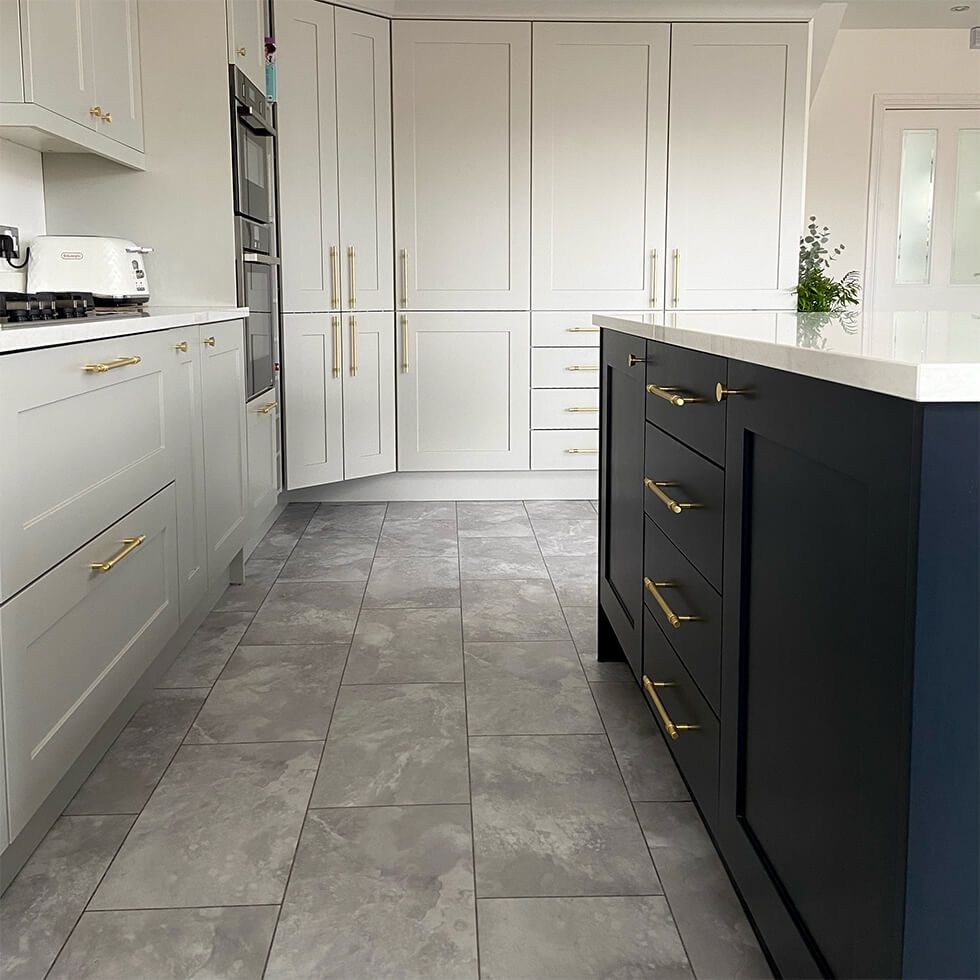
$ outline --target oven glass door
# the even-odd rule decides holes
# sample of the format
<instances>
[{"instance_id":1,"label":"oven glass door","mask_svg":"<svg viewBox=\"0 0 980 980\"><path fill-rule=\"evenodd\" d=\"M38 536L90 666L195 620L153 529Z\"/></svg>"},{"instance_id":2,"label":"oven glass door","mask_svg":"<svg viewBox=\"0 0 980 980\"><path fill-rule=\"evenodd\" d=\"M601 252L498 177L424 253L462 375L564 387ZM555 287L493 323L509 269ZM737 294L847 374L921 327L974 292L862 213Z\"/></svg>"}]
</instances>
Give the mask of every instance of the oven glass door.
<instances>
[{"instance_id":1,"label":"oven glass door","mask_svg":"<svg viewBox=\"0 0 980 980\"><path fill-rule=\"evenodd\" d=\"M247 321L247 359L246 382L248 399L272 388L274 384L274 340L276 306L274 299L276 284L276 269L273 265L244 261L243 266L244 292L243 301L250 311Z\"/></svg>"},{"instance_id":2,"label":"oven glass door","mask_svg":"<svg viewBox=\"0 0 980 980\"><path fill-rule=\"evenodd\" d=\"M270 221L271 183L272 179L271 156L271 139L269 135L255 132L240 121L237 126L237 149L238 211L261 224Z\"/></svg>"}]
</instances>

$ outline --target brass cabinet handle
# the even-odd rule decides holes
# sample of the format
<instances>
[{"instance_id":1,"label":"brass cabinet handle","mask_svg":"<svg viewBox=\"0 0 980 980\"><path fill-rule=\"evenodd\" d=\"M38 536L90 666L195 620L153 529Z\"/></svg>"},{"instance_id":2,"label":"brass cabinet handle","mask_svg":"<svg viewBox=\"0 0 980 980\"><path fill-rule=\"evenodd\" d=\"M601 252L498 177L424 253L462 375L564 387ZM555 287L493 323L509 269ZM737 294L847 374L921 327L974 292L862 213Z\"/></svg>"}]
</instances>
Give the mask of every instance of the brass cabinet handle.
<instances>
[{"instance_id":1,"label":"brass cabinet handle","mask_svg":"<svg viewBox=\"0 0 980 980\"><path fill-rule=\"evenodd\" d=\"M599 411L598 406L573 406L564 408L566 412L577 413L595 413Z\"/></svg>"},{"instance_id":2,"label":"brass cabinet handle","mask_svg":"<svg viewBox=\"0 0 980 980\"><path fill-rule=\"evenodd\" d=\"M101 106L97 105L90 108L89 113L92 117L102 118L102 111Z\"/></svg>"},{"instance_id":3,"label":"brass cabinet handle","mask_svg":"<svg viewBox=\"0 0 980 980\"><path fill-rule=\"evenodd\" d=\"M680 407L690 403L702 403L708 400L702 397L688 394L681 389L673 387L664 387L653 384L647 384L646 389L648 393L652 394L664 399L676 407Z\"/></svg>"},{"instance_id":4,"label":"brass cabinet handle","mask_svg":"<svg viewBox=\"0 0 980 980\"><path fill-rule=\"evenodd\" d=\"M247 52L246 47L238 47L237 52L240 57L245 57Z\"/></svg>"},{"instance_id":5,"label":"brass cabinet handle","mask_svg":"<svg viewBox=\"0 0 980 980\"><path fill-rule=\"evenodd\" d=\"M564 451L570 454L595 454L599 452L598 448L569 448Z\"/></svg>"},{"instance_id":6,"label":"brass cabinet handle","mask_svg":"<svg viewBox=\"0 0 980 980\"><path fill-rule=\"evenodd\" d=\"M88 364L84 365L83 370L88 373L104 373L122 367L141 363L142 358L138 355L127 356L119 357L106 362Z\"/></svg>"},{"instance_id":7,"label":"brass cabinet handle","mask_svg":"<svg viewBox=\"0 0 980 980\"><path fill-rule=\"evenodd\" d=\"M676 583L664 581L653 582L649 577L644 577L643 582L646 589L653 597L665 615L668 622L673 628L677 629L685 622L702 622L702 617L692 615L679 615L674 612L661 594L659 589L676 587Z\"/></svg>"},{"instance_id":8,"label":"brass cabinet handle","mask_svg":"<svg viewBox=\"0 0 980 980\"><path fill-rule=\"evenodd\" d=\"M403 373L408 373L410 368L409 349L409 330L408 317L403 314L400 319L402 334L402 354L401 367Z\"/></svg>"},{"instance_id":9,"label":"brass cabinet handle","mask_svg":"<svg viewBox=\"0 0 980 980\"><path fill-rule=\"evenodd\" d=\"M356 250L354 245L349 245L348 250L349 274L349 288L350 310L356 308Z\"/></svg>"},{"instance_id":10,"label":"brass cabinet handle","mask_svg":"<svg viewBox=\"0 0 980 980\"><path fill-rule=\"evenodd\" d=\"M146 540L146 536L142 534L136 537L122 539L123 547L115 554L106 561L100 562L89 563L88 567L94 571L101 573L105 573L110 571L137 548Z\"/></svg>"},{"instance_id":11,"label":"brass cabinet handle","mask_svg":"<svg viewBox=\"0 0 980 980\"><path fill-rule=\"evenodd\" d=\"M597 327L574 326L566 328L566 332L575 333L599 333L601 328Z\"/></svg>"},{"instance_id":12,"label":"brass cabinet handle","mask_svg":"<svg viewBox=\"0 0 980 980\"><path fill-rule=\"evenodd\" d=\"M674 307L678 306L679 288L679 249L673 249L673 282L672 305Z\"/></svg>"},{"instance_id":13,"label":"brass cabinet handle","mask_svg":"<svg viewBox=\"0 0 980 980\"><path fill-rule=\"evenodd\" d=\"M336 378L340 376L341 370L341 320L340 316L336 315L332 317L333 336L333 356L332 375Z\"/></svg>"},{"instance_id":14,"label":"brass cabinet handle","mask_svg":"<svg viewBox=\"0 0 980 980\"><path fill-rule=\"evenodd\" d=\"M112 124L112 116L111 112L104 112L101 116L102 121Z\"/></svg>"},{"instance_id":15,"label":"brass cabinet handle","mask_svg":"<svg viewBox=\"0 0 980 980\"><path fill-rule=\"evenodd\" d=\"M214 348L216 345L216 338L213 336L209 336L211 337L206 338L204 342L205 345Z\"/></svg>"},{"instance_id":16,"label":"brass cabinet handle","mask_svg":"<svg viewBox=\"0 0 980 980\"><path fill-rule=\"evenodd\" d=\"M730 389L724 386L720 381L716 386L715 391L715 398L717 402L721 402L731 395L747 395L751 393L749 389Z\"/></svg>"},{"instance_id":17,"label":"brass cabinet handle","mask_svg":"<svg viewBox=\"0 0 980 980\"><path fill-rule=\"evenodd\" d=\"M337 309L339 305L338 291L339 279L339 251L337 245L331 245L329 249L330 261L330 279L331 301L331 309Z\"/></svg>"},{"instance_id":18,"label":"brass cabinet handle","mask_svg":"<svg viewBox=\"0 0 980 980\"><path fill-rule=\"evenodd\" d=\"M181 341L174 346L174 350L178 352L185 353L188 351L188 341Z\"/></svg>"},{"instance_id":19,"label":"brass cabinet handle","mask_svg":"<svg viewBox=\"0 0 980 980\"><path fill-rule=\"evenodd\" d=\"M356 378L358 367L357 338L357 331L356 316L350 315L349 322L351 351L350 358L350 375Z\"/></svg>"},{"instance_id":20,"label":"brass cabinet handle","mask_svg":"<svg viewBox=\"0 0 980 980\"><path fill-rule=\"evenodd\" d=\"M277 405L277 401L272 401L256 409L257 414L267 415L276 409Z\"/></svg>"},{"instance_id":21,"label":"brass cabinet handle","mask_svg":"<svg viewBox=\"0 0 980 980\"><path fill-rule=\"evenodd\" d=\"M650 302L650 306L656 306L657 302L657 266L658 252L656 248L651 251L651 279Z\"/></svg>"},{"instance_id":22,"label":"brass cabinet handle","mask_svg":"<svg viewBox=\"0 0 980 980\"><path fill-rule=\"evenodd\" d=\"M401 307L406 310L409 304L408 295L408 278L409 272L408 261L409 257L407 248L402 248L400 251L401 275Z\"/></svg>"},{"instance_id":23,"label":"brass cabinet handle","mask_svg":"<svg viewBox=\"0 0 980 980\"><path fill-rule=\"evenodd\" d=\"M643 687L649 695L669 737L673 740L678 740L681 731L695 731L700 730L701 726L696 724L676 724L672 721L655 689L674 686L672 682L664 682L652 681L648 676L643 675Z\"/></svg>"},{"instance_id":24,"label":"brass cabinet handle","mask_svg":"<svg viewBox=\"0 0 980 980\"><path fill-rule=\"evenodd\" d=\"M569 372L583 372L598 371L599 369L598 365L572 365L566 366L565 370Z\"/></svg>"},{"instance_id":25,"label":"brass cabinet handle","mask_svg":"<svg viewBox=\"0 0 980 980\"><path fill-rule=\"evenodd\" d=\"M680 514L685 510L703 508L702 504L691 502L680 502L675 500L662 491L661 487L670 487L677 486L676 483L665 481L655 481L648 477L644 478L644 486L649 490L670 510L676 514Z\"/></svg>"},{"instance_id":26,"label":"brass cabinet handle","mask_svg":"<svg viewBox=\"0 0 980 980\"><path fill-rule=\"evenodd\" d=\"M632 367L638 364L646 363L648 359L644 356L640 356L630 353L628 356L628 367Z\"/></svg>"}]
</instances>

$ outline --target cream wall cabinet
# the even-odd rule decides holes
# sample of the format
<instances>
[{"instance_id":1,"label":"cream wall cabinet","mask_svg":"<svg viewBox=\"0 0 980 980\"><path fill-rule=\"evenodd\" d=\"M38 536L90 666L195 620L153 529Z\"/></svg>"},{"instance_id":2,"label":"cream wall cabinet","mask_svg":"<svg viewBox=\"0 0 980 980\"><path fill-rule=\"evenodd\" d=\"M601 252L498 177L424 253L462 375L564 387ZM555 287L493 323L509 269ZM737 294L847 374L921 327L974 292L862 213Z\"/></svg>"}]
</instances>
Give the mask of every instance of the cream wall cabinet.
<instances>
[{"instance_id":1,"label":"cream wall cabinet","mask_svg":"<svg viewBox=\"0 0 980 980\"><path fill-rule=\"evenodd\" d=\"M392 26L395 221L399 276L399 307L411 310L527 310L529 301L530 79L530 24L512 23L396 21Z\"/></svg>"},{"instance_id":2,"label":"cream wall cabinet","mask_svg":"<svg viewBox=\"0 0 980 980\"><path fill-rule=\"evenodd\" d=\"M229 62L241 70L252 83L262 92L266 92L265 73L265 38L267 30L266 0L227 0L227 16L229 51Z\"/></svg>"},{"instance_id":3,"label":"cream wall cabinet","mask_svg":"<svg viewBox=\"0 0 980 980\"><path fill-rule=\"evenodd\" d=\"M278 467L278 436L279 420L278 403L274 389L255 398L246 405L247 460L248 482L248 528L250 532L260 528L275 506L278 499L279 488Z\"/></svg>"},{"instance_id":4,"label":"cream wall cabinet","mask_svg":"<svg viewBox=\"0 0 980 980\"><path fill-rule=\"evenodd\" d=\"M534 309L662 308L667 155L667 113L670 48L670 24L534 24L533 89L532 256L532 305Z\"/></svg>"}]
</instances>

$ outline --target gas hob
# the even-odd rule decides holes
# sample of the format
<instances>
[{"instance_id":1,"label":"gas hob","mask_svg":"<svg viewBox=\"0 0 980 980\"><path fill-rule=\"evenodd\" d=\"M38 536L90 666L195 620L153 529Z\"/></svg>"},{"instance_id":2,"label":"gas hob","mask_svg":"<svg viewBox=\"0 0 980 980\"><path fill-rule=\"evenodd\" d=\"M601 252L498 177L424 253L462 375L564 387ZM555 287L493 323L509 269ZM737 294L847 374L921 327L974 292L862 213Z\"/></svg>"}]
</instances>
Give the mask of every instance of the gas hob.
<instances>
[{"instance_id":1,"label":"gas hob","mask_svg":"<svg viewBox=\"0 0 980 980\"><path fill-rule=\"evenodd\" d=\"M84 319L89 320L111 317L128 317L145 315L145 311L137 307L124 307L117 306L97 307L92 293L78 292L51 292L25 293L0 291L0 327L31 326Z\"/></svg>"}]
</instances>

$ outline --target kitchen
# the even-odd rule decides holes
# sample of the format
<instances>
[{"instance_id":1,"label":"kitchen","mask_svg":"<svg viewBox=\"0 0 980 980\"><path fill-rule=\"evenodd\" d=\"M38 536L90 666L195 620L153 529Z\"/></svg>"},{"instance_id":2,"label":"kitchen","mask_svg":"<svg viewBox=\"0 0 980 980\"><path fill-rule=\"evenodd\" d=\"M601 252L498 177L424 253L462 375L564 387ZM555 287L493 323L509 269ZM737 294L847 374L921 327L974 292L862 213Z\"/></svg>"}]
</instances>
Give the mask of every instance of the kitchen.
<instances>
[{"instance_id":1,"label":"kitchen","mask_svg":"<svg viewBox=\"0 0 980 980\"><path fill-rule=\"evenodd\" d=\"M503 4L402 0L347 5L299 0L0 0L0 236L0 441L0 704L2 711L0 970L8 976L977 976L978 474L980 470L979 189L977 5L771 2L743 4L576 0ZM853 265L861 275L860 308L801 314L804 282L825 286Z\"/></svg>"}]
</instances>

